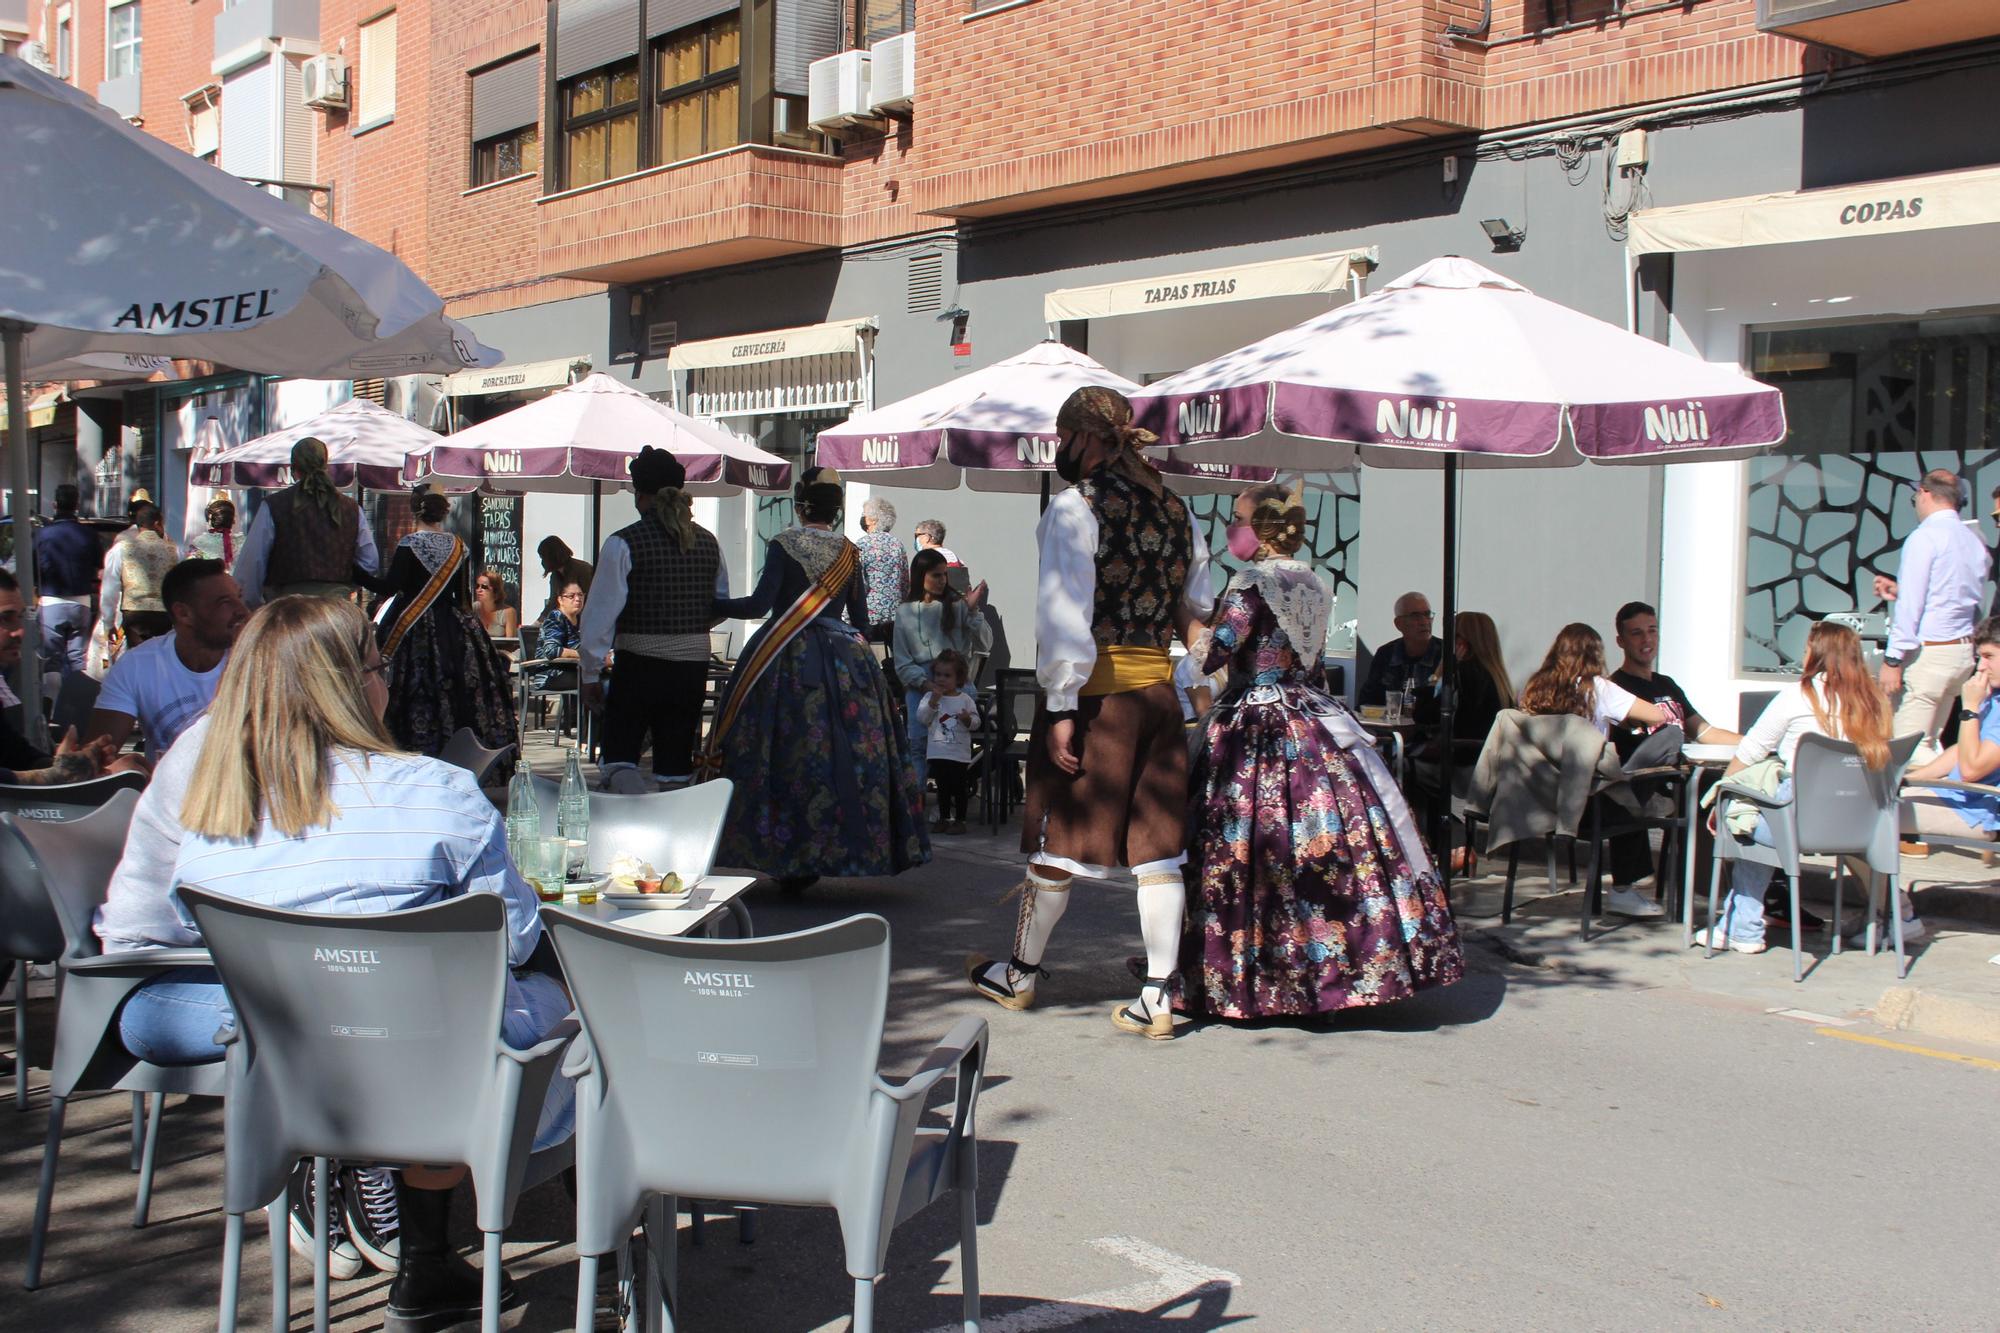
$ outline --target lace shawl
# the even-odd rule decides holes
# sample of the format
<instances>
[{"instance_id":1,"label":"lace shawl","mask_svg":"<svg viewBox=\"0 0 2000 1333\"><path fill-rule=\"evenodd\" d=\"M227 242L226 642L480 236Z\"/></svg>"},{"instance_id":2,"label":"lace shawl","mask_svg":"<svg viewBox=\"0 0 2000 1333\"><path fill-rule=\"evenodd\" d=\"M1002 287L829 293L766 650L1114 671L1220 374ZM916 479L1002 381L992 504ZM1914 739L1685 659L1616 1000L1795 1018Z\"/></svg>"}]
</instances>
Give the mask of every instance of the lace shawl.
<instances>
[{"instance_id":1,"label":"lace shawl","mask_svg":"<svg viewBox=\"0 0 2000 1333\"><path fill-rule=\"evenodd\" d=\"M1231 588L1255 588L1267 604L1303 669L1309 667L1321 658L1332 608L1332 595L1317 572L1305 562L1282 558L1257 562L1238 572L1231 580Z\"/></svg>"},{"instance_id":2,"label":"lace shawl","mask_svg":"<svg viewBox=\"0 0 2000 1333\"><path fill-rule=\"evenodd\" d=\"M816 581L849 543L843 535L832 531L799 527L795 527L779 532L774 539L781 549L801 566L808 578Z\"/></svg>"},{"instance_id":3,"label":"lace shawl","mask_svg":"<svg viewBox=\"0 0 2000 1333\"><path fill-rule=\"evenodd\" d=\"M456 537L446 532L417 531L405 536L399 544L410 548L427 571L434 575L444 565L458 541Z\"/></svg>"}]
</instances>

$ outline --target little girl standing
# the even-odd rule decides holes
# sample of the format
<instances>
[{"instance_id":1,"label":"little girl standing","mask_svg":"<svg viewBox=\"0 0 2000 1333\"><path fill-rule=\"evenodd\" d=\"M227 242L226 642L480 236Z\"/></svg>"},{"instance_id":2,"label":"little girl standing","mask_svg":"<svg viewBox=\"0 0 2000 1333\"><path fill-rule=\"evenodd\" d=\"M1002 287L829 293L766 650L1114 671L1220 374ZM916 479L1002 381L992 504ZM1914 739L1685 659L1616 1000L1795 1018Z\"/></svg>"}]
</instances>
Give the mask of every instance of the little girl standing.
<instances>
[{"instance_id":1,"label":"little girl standing","mask_svg":"<svg viewBox=\"0 0 2000 1333\"><path fill-rule=\"evenodd\" d=\"M939 796L938 819L932 831L939 834L965 834L972 745L971 738L979 717L975 699L965 691L969 668L965 656L949 648L938 653L931 664L931 688L919 703L917 714L927 733L926 750L930 776L935 780Z\"/></svg>"}]
</instances>

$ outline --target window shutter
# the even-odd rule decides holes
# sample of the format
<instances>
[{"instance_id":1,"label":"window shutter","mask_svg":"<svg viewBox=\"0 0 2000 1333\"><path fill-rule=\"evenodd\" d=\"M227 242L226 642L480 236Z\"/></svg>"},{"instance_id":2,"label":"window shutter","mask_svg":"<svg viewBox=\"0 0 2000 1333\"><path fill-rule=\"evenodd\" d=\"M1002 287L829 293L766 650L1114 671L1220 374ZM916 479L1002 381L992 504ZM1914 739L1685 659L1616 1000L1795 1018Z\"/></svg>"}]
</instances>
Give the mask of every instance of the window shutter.
<instances>
[{"instance_id":1,"label":"window shutter","mask_svg":"<svg viewBox=\"0 0 2000 1333\"><path fill-rule=\"evenodd\" d=\"M365 126L393 117L395 109L397 13L392 11L360 27L360 40L358 125Z\"/></svg>"},{"instance_id":2,"label":"window shutter","mask_svg":"<svg viewBox=\"0 0 2000 1333\"><path fill-rule=\"evenodd\" d=\"M847 0L778 0L774 38L775 52L774 91L783 94L804 96L808 91L808 67L812 61L838 53L844 48L849 6Z\"/></svg>"},{"instance_id":3,"label":"window shutter","mask_svg":"<svg viewBox=\"0 0 2000 1333\"><path fill-rule=\"evenodd\" d=\"M189 131L190 153L197 157L204 157L218 152L220 144L220 119L218 106L212 101L191 111Z\"/></svg>"},{"instance_id":4,"label":"window shutter","mask_svg":"<svg viewBox=\"0 0 2000 1333\"><path fill-rule=\"evenodd\" d=\"M650 0L647 10L647 34L649 38L655 38L722 14L739 10L739 5L732 0Z\"/></svg>"},{"instance_id":5,"label":"window shutter","mask_svg":"<svg viewBox=\"0 0 2000 1333\"><path fill-rule=\"evenodd\" d=\"M538 123L541 94L539 61L532 52L471 75L471 139L478 142Z\"/></svg>"},{"instance_id":6,"label":"window shutter","mask_svg":"<svg viewBox=\"0 0 2000 1333\"><path fill-rule=\"evenodd\" d=\"M385 405L386 393L386 380L378 378L360 379L352 381L352 394L355 399L364 399L378 405Z\"/></svg>"},{"instance_id":7,"label":"window shutter","mask_svg":"<svg viewBox=\"0 0 2000 1333\"><path fill-rule=\"evenodd\" d=\"M635 0L561 0L558 10L555 56L557 77L560 81L622 60L637 54L639 22Z\"/></svg>"}]
</instances>

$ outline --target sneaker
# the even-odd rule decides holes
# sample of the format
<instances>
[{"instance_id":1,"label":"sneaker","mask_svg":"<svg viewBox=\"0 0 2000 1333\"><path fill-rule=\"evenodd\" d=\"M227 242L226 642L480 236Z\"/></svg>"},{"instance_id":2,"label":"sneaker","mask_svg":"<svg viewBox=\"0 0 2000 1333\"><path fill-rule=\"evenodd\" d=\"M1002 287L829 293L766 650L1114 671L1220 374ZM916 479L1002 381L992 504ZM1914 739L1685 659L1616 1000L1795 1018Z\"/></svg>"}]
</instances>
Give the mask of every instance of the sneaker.
<instances>
[{"instance_id":1,"label":"sneaker","mask_svg":"<svg viewBox=\"0 0 2000 1333\"><path fill-rule=\"evenodd\" d=\"M313 1161L304 1158L293 1171L288 1187L289 1238L291 1250L309 1263L315 1262ZM345 1280L358 1276L365 1266L362 1256L345 1232L339 1195L338 1173L330 1173L334 1197L328 1199L329 1238L329 1274L334 1279Z\"/></svg>"},{"instance_id":2,"label":"sneaker","mask_svg":"<svg viewBox=\"0 0 2000 1333\"><path fill-rule=\"evenodd\" d=\"M384 1333L438 1333L481 1321L483 1310L483 1280L481 1271L453 1251L443 1256L427 1256L400 1267L391 1286L385 1312ZM501 1270L499 1309L503 1312L518 1309L524 1301L510 1275Z\"/></svg>"},{"instance_id":3,"label":"sneaker","mask_svg":"<svg viewBox=\"0 0 2000 1333\"><path fill-rule=\"evenodd\" d=\"M1693 948L1710 948L1710 932L1714 931L1713 947L1717 952L1728 951L1753 955L1767 951L1768 945L1763 941L1738 940L1728 936L1721 927L1695 930L1692 940Z\"/></svg>"},{"instance_id":4,"label":"sneaker","mask_svg":"<svg viewBox=\"0 0 2000 1333\"><path fill-rule=\"evenodd\" d=\"M378 1271L390 1273L397 1271L400 1259L399 1221L394 1174L387 1168L345 1168L340 1175L340 1195L343 1221L348 1238L366 1261Z\"/></svg>"},{"instance_id":5,"label":"sneaker","mask_svg":"<svg viewBox=\"0 0 2000 1333\"><path fill-rule=\"evenodd\" d=\"M1664 917L1664 910L1658 902L1643 895L1629 886L1613 885L1606 890L1604 898L1604 912L1633 918L1652 919Z\"/></svg>"}]
</instances>

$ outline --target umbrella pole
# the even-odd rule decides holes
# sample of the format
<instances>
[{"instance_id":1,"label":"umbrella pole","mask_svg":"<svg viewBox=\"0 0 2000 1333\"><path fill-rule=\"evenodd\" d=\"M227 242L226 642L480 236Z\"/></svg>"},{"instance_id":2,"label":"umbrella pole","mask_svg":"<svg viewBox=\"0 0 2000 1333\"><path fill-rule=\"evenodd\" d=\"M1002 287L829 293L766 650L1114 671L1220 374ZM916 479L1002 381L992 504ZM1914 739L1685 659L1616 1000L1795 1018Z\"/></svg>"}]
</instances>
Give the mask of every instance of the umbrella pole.
<instances>
[{"instance_id":1,"label":"umbrella pole","mask_svg":"<svg viewBox=\"0 0 2000 1333\"><path fill-rule=\"evenodd\" d=\"M8 415L8 448L11 460L11 510L17 581L24 606L24 635L16 693L22 703L22 734L33 738L41 715L41 690L40 639L35 561L35 547L29 499L28 425L25 396L24 340L30 326L12 320L0 322L0 339L4 339L4 362Z\"/></svg>"},{"instance_id":2,"label":"umbrella pole","mask_svg":"<svg viewBox=\"0 0 2000 1333\"><path fill-rule=\"evenodd\" d=\"M1458 514L1458 455L1446 454L1444 463L1442 592L1440 724L1441 730L1439 799L1432 819L1432 841L1439 858L1440 879L1448 900L1451 881L1451 797L1453 786L1457 664L1455 651L1456 569Z\"/></svg>"},{"instance_id":3,"label":"umbrella pole","mask_svg":"<svg viewBox=\"0 0 2000 1333\"><path fill-rule=\"evenodd\" d=\"M1040 474L1040 511L1045 513L1050 504L1051 494L1051 487L1049 474L1045 471Z\"/></svg>"},{"instance_id":4,"label":"umbrella pole","mask_svg":"<svg viewBox=\"0 0 2000 1333\"><path fill-rule=\"evenodd\" d=\"M595 553L601 549L601 522L602 482L593 481L591 492L591 507L588 537L593 564L598 557Z\"/></svg>"}]
</instances>

